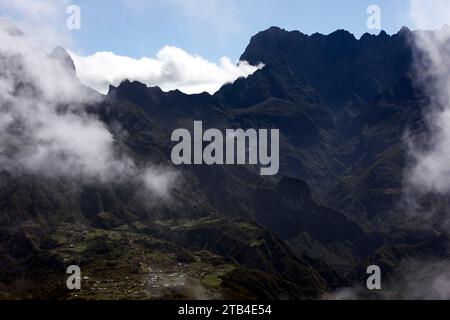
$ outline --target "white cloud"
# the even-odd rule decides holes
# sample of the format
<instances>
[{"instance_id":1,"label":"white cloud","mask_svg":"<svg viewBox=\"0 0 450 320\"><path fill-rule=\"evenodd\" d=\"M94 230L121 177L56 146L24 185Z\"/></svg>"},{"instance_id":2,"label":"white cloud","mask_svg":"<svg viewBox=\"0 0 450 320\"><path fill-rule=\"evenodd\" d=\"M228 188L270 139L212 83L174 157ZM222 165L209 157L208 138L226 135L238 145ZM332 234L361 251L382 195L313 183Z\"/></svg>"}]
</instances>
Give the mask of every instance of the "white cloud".
<instances>
[{"instance_id":1,"label":"white cloud","mask_svg":"<svg viewBox=\"0 0 450 320\"><path fill-rule=\"evenodd\" d=\"M190 54L179 48L171 46L166 46L159 51L154 59L147 57L136 59L117 55L111 52L101 52L88 56L83 56L72 52L70 53L76 65L78 77L86 85L102 93L106 93L110 84L117 86L121 82L126 79L139 81L149 86L160 86L164 91L178 89L186 93L216 92L223 84L235 81L238 77L247 77L263 66L251 66L246 62L232 63L229 58L224 57L217 63L211 62L199 56Z\"/></svg>"},{"instance_id":2,"label":"white cloud","mask_svg":"<svg viewBox=\"0 0 450 320\"><path fill-rule=\"evenodd\" d=\"M115 146L114 136L104 124L95 116L86 112L84 107L86 103L92 104L101 99L100 95L90 93L81 85L68 65L37 48L12 24L0 20L0 170L16 175L27 173L56 177L63 176L82 182L95 182L112 184L127 181L142 184L152 197L160 197L167 198L177 175L170 170L156 169L152 166L144 167L137 166L131 158L120 155Z\"/></svg>"},{"instance_id":3,"label":"white cloud","mask_svg":"<svg viewBox=\"0 0 450 320\"><path fill-rule=\"evenodd\" d=\"M410 142L410 149L414 162L412 169L408 173L408 182L420 191L429 192L446 193L450 192L450 109L450 28L446 27L433 33L421 31L415 33L414 42L416 50L415 73L418 81L426 91L431 103L425 114L428 128L430 132L425 145L418 145ZM410 14L417 27L431 27L437 20L450 22L450 2L443 0L412 0Z\"/></svg>"},{"instance_id":4,"label":"white cloud","mask_svg":"<svg viewBox=\"0 0 450 320\"><path fill-rule=\"evenodd\" d=\"M150 86L158 85L164 90L178 89L186 93L199 93L205 91L213 93L226 83L231 82L242 76L246 77L258 69L243 62L234 65L227 57L222 58L216 63L208 61L199 56L190 54L176 47L166 46L159 51L155 57L147 57L136 59L120 56L110 52L101 52L88 56L77 54L75 49L71 54L77 67L78 75L83 83L103 93L107 92L109 84L117 85L125 79L140 81ZM49 50L55 46L73 47L72 34L66 27L66 9L70 4L70 0L0 0L1 14L14 21L37 45L42 46ZM158 4L170 9L184 17L194 29L205 30L216 35L219 41L239 32L239 20L237 16L236 4L232 1L226 2L215 0L128 0L123 2L124 6L140 12L144 12Z\"/></svg>"},{"instance_id":5,"label":"white cloud","mask_svg":"<svg viewBox=\"0 0 450 320\"><path fill-rule=\"evenodd\" d=\"M433 223L438 217L440 226L444 232L450 233L448 226L450 219L448 212L442 212L440 201L427 201L424 207L423 199L430 199L430 194L439 195L448 195L450 191L450 37L450 28L442 25L450 22L450 2L446 0L411 0L410 16L416 28L423 30L414 32L413 44L415 49L414 69L417 82L423 89L430 104L424 108L423 113L427 130L421 137L409 136L408 143L409 151L412 161L405 173L405 201L407 213L422 220L432 218ZM429 262L425 260L412 264L408 267L402 269L406 282L401 290L392 290L405 293L405 299L448 299L450 294L449 286L450 282L449 265L447 261L435 262ZM422 29L442 28L433 32Z\"/></svg>"}]
</instances>

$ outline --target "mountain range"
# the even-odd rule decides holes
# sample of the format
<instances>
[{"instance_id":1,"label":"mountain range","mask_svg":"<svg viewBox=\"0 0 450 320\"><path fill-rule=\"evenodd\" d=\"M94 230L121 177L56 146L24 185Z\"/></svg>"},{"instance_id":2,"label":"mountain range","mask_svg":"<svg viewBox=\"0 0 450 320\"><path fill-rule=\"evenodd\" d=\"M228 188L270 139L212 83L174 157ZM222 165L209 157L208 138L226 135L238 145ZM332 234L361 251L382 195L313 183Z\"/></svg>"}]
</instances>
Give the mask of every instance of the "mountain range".
<instances>
[{"instance_id":1,"label":"mountain range","mask_svg":"<svg viewBox=\"0 0 450 320\"><path fill-rule=\"evenodd\" d=\"M425 131L423 111L428 99L416 82L413 68L414 50L410 40L414 32L403 27L397 34L363 35L359 40L343 29L327 35L309 34L272 27L253 36L241 59L255 65L263 63L264 67L250 76L225 85L214 96L207 93L188 95L177 90L168 92L128 80L110 88L106 97L91 91L96 101L82 105L86 112L98 118L113 134L118 149L139 164L149 162L170 168L171 134L176 128L191 128L194 120L202 120L204 128L280 129L280 171L276 177L262 177L254 166L183 166L175 168L179 173L171 200L148 206L137 185L130 182L108 184L96 182L80 183L67 177L48 177L33 173L16 175L0 168L0 296L7 299L28 298L89 299L184 299L207 298L245 299L310 299L333 298L336 291L345 287L359 288L364 297L379 298L378 294L365 292L366 266L379 264L387 280L386 291L392 291L388 284L403 280L402 262L449 259L448 237L439 220L408 219L401 211L404 194L404 171L408 164L405 131L420 132ZM80 265L83 271L83 291L70 293L64 286L67 265ZM51 54L56 63L64 63L76 73L71 57L60 47Z\"/></svg>"}]
</instances>

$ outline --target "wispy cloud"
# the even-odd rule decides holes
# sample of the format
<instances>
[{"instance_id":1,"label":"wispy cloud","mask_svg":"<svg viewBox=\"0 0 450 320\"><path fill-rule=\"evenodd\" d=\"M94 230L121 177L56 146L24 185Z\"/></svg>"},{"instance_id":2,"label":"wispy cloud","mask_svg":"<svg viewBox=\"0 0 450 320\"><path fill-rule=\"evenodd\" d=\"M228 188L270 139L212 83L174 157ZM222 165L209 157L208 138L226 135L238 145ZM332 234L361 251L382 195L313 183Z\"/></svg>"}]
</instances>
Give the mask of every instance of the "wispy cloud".
<instances>
[{"instance_id":1,"label":"wispy cloud","mask_svg":"<svg viewBox=\"0 0 450 320\"><path fill-rule=\"evenodd\" d=\"M121 82L126 79L139 81L151 86L159 86L164 90L178 89L186 93L197 93L206 92L213 93L219 89L223 84L235 81L238 77L247 77L263 66L251 66L246 62L232 63L229 58L224 57L217 63L211 62L199 56L190 54L179 48L171 46L166 46L159 51L155 58L144 57L140 59L135 59L117 55L111 52L101 52L88 56L83 56L72 52L71 55L75 63L80 80L86 85L102 93L106 93L110 84L117 86Z\"/></svg>"},{"instance_id":2,"label":"wispy cloud","mask_svg":"<svg viewBox=\"0 0 450 320\"><path fill-rule=\"evenodd\" d=\"M63 4L68 2L63 0L58 1L46 0L39 0L35 1L25 0L0 0L1 7L8 9L18 12L28 17L48 17L51 15L56 15L57 13L58 4Z\"/></svg>"},{"instance_id":3,"label":"wispy cloud","mask_svg":"<svg viewBox=\"0 0 450 320\"><path fill-rule=\"evenodd\" d=\"M435 29L439 29L446 24L450 24L450 13L448 10L450 3L446 0L410 0L409 17L413 28L417 29L428 30Z\"/></svg>"},{"instance_id":4,"label":"wispy cloud","mask_svg":"<svg viewBox=\"0 0 450 320\"><path fill-rule=\"evenodd\" d=\"M101 99L100 95L94 94L80 84L69 64L60 55L50 55L45 51L38 48L13 24L0 19L0 170L18 176L25 174L35 174L53 177L68 177L75 181L113 184L123 182L130 182L143 185L151 197L167 198L176 178L176 173L168 169L156 168L151 165L139 166L129 157L122 155L116 147L115 137L108 127L94 115L88 113L85 108L86 103L92 105Z\"/></svg>"},{"instance_id":5,"label":"wispy cloud","mask_svg":"<svg viewBox=\"0 0 450 320\"><path fill-rule=\"evenodd\" d=\"M7 18L13 21L15 25L19 26L35 43L46 48L50 48L56 45L69 46L72 42L69 31L66 27L66 18L67 20L66 9L70 4L69 0L0 0L0 18Z\"/></svg>"},{"instance_id":6,"label":"wispy cloud","mask_svg":"<svg viewBox=\"0 0 450 320\"><path fill-rule=\"evenodd\" d=\"M447 196L450 192L450 76L450 28L443 25L450 22L450 2L446 0L410 0L410 16L416 28L421 30L415 32L412 43L414 51L414 73L417 83L423 90L427 97L428 104L423 109L423 117L425 121L425 130L421 135L408 137L408 145L411 162L409 168L405 172L404 198L406 205L406 213L411 215L416 219L430 219L434 226L438 226L440 232L450 233L448 226L450 219L448 208L442 211L441 196ZM401 268L404 280L399 284L400 288L392 291L404 292L404 296L409 299L448 299L450 278L448 260L429 261L430 257L417 261L406 261ZM440 30L432 31L422 31L433 28ZM443 237L443 244L448 241Z\"/></svg>"},{"instance_id":7,"label":"wispy cloud","mask_svg":"<svg viewBox=\"0 0 450 320\"><path fill-rule=\"evenodd\" d=\"M418 82L425 90L430 101L430 105L425 110L425 117L429 134L426 145L410 144L410 151L415 163L408 173L409 182L422 192L429 192L446 193L450 192L450 172L448 164L450 163L450 42L450 27L445 27L435 32L419 31L415 33L414 44L416 49L415 72ZM417 27L430 27L436 21L435 17L440 17L439 20L450 22L450 2L443 0L412 0L411 5L411 16Z\"/></svg>"}]
</instances>

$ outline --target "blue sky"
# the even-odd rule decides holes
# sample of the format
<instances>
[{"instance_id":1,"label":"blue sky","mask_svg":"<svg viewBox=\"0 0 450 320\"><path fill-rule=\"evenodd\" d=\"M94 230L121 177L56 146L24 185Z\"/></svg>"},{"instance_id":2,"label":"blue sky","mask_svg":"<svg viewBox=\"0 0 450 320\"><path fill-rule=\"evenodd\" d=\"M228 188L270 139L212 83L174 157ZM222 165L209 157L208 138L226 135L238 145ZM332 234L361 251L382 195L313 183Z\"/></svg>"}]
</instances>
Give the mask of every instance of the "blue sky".
<instances>
[{"instance_id":1,"label":"blue sky","mask_svg":"<svg viewBox=\"0 0 450 320\"><path fill-rule=\"evenodd\" d=\"M73 32L77 47L87 55L99 51L110 51L135 58L152 55L165 45L172 45L214 61L225 55L235 60L242 54L252 35L273 25L290 30L299 30L308 34L318 32L327 34L337 29L347 29L359 37L366 32L378 32L366 28L367 15L366 10L369 5L376 4L381 8L382 18L382 28L389 33L396 33L402 25L408 25L408 0L283 0L124 0L73 0L72 3L80 6L82 11L82 29Z\"/></svg>"}]
</instances>

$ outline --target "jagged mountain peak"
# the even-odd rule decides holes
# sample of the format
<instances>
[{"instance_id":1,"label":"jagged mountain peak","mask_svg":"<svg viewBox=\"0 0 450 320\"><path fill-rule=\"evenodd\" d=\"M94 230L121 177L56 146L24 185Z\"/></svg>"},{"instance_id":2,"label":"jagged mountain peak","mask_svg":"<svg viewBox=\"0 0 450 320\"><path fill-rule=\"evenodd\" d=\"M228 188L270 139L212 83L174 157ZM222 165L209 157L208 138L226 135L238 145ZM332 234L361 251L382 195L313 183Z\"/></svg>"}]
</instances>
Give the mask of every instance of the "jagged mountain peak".
<instances>
[{"instance_id":1,"label":"jagged mountain peak","mask_svg":"<svg viewBox=\"0 0 450 320\"><path fill-rule=\"evenodd\" d=\"M410 31L404 28L396 35L389 35L383 30L377 35L365 34L359 39L349 32L342 29L333 32L327 35L316 33L309 36L297 31L287 31L276 27L272 27L267 30L259 33L252 38L241 59L253 64L264 63L266 67L259 73L266 74L267 82L274 83L276 88L286 87L283 83L299 82L295 85L313 89L318 95L322 99L334 109L338 111L355 95L367 102L380 92L381 87L392 87L401 76L409 71L412 59L412 50L409 38ZM285 97L286 90L276 97ZM247 81L255 81L255 76L249 77ZM378 67L381 59L383 60L382 67ZM271 90L279 93L284 90ZM289 92L299 92L293 89Z\"/></svg>"},{"instance_id":2,"label":"jagged mountain peak","mask_svg":"<svg viewBox=\"0 0 450 320\"><path fill-rule=\"evenodd\" d=\"M411 33L411 31L408 27L404 26L402 26L402 27L398 33L399 34Z\"/></svg>"},{"instance_id":3,"label":"jagged mountain peak","mask_svg":"<svg viewBox=\"0 0 450 320\"><path fill-rule=\"evenodd\" d=\"M117 86L110 85L109 90L111 92L115 90L124 90L129 89L138 90L153 91L162 92L161 88L157 86L151 87L149 87L145 84L139 81L133 80L135 81L130 81L129 79L125 79Z\"/></svg>"},{"instance_id":4,"label":"jagged mountain peak","mask_svg":"<svg viewBox=\"0 0 450 320\"><path fill-rule=\"evenodd\" d=\"M364 33L359 40L350 32L344 29L339 29L327 35L316 33L309 35L303 33L299 31L289 31L273 26L264 31L260 32L251 38L251 40L243 55L241 56L241 60L245 60L253 64L261 62L268 64L272 61L261 61L263 57L257 55L258 51L267 51L272 52L277 51L281 51L294 53L300 49L304 50L313 48L333 45L343 47L350 44L357 48L363 45L362 43L369 39L374 39L389 42L395 35L389 35L386 31L382 30L377 34ZM412 32L406 27L403 27L396 35L400 35L409 34Z\"/></svg>"},{"instance_id":5,"label":"jagged mountain peak","mask_svg":"<svg viewBox=\"0 0 450 320\"><path fill-rule=\"evenodd\" d=\"M57 61L62 65L68 68L72 73L76 74L76 68L73 60L70 55L63 47L58 46L54 48L50 54L50 57Z\"/></svg>"},{"instance_id":6,"label":"jagged mountain peak","mask_svg":"<svg viewBox=\"0 0 450 320\"><path fill-rule=\"evenodd\" d=\"M335 31L324 37L334 38L332 39L338 39L342 41L351 41L356 40L356 38L353 34L348 31L344 29L339 29Z\"/></svg>"}]
</instances>

